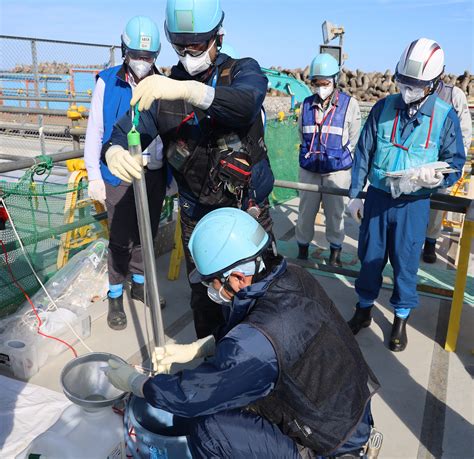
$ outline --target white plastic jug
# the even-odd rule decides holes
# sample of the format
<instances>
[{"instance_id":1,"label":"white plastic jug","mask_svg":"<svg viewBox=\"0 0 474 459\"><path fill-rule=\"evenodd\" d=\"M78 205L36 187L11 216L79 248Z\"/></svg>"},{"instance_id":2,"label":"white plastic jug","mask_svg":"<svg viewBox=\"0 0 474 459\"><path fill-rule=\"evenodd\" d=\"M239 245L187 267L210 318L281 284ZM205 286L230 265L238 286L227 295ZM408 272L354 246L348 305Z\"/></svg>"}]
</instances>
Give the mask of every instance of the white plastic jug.
<instances>
[{"instance_id":1,"label":"white plastic jug","mask_svg":"<svg viewBox=\"0 0 474 459\"><path fill-rule=\"evenodd\" d=\"M80 458L97 459L125 459L125 452L123 438L123 416L114 413L111 407L88 411L76 405L71 405L64 412L57 422L44 433L36 438L30 445L26 454L26 458L30 454L38 454L48 459L76 459Z\"/></svg>"}]
</instances>

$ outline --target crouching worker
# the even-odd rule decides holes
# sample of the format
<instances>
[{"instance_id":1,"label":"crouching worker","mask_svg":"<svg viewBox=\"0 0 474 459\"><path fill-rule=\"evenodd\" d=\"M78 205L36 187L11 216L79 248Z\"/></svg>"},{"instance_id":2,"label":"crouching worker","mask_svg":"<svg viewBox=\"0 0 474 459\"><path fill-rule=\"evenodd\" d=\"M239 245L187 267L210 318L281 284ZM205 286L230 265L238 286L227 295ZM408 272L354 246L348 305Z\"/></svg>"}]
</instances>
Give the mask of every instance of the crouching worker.
<instances>
[{"instance_id":1,"label":"crouching worker","mask_svg":"<svg viewBox=\"0 0 474 459\"><path fill-rule=\"evenodd\" d=\"M371 434L372 422L369 401L379 385L363 356L349 328L318 282L302 268L288 264L281 256L273 255L267 248L271 240L261 225L246 212L233 208L221 208L211 212L201 219L192 233L189 246L196 268L190 275L191 282L202 282L207 286L208 296L222 307L226 322L215 334L187 345L169 345L155 350L154 359L155 368L162 370L174 362L184 363L199 357L210 357L193 370L183 370L174 375L161 373L149 378L127 365L115 365L106 371L111 382L120 389L132 392L154 406L185 418L190 449L194 458L272 458L361 457Z\"/></svg>"}]
</instances>

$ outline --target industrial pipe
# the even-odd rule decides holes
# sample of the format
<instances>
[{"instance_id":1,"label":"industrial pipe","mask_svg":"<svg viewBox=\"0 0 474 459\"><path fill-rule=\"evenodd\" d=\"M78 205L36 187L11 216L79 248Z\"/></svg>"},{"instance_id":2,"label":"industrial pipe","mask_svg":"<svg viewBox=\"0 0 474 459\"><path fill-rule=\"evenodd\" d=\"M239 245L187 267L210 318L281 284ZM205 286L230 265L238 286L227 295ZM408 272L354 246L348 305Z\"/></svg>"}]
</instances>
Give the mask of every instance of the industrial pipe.
<instances>
[{"instance_id":1,"label":"industrial pipe","mask_svg":"<svg viewBox=\"0 0 474 459\"><path fill-rule=\"evenodd\" d=\"M435 193L430 196L431 202L430 207L434 209L451 211L465 214L472 200L471 199ZM334 195L344 196L348 197L348 190L344 189L307 184L308 183L295 182L280 180L275 180L275 187L285 188L306 191L317 192ZM360 192L357 198L365 198L367 192ZM414 198L410 196L404 196L405 199L409 200Z\"/></svg>"},{"instance_id":2,"label":"industrial pipe","mask_svg":"<svg viewBox=\"0 0 474 459\"><path fill-rule=\"evenodd\" d=\"M40 161L36 158L26 158L22 160L4 162L6 163L0 163L0 173L9 172L28 168L33 166ZM84 152L81 148L81 150L76 150L49 155L52 159L53 164L71 159L79 158L83 157Z\"/></svg>"}]
</instances>

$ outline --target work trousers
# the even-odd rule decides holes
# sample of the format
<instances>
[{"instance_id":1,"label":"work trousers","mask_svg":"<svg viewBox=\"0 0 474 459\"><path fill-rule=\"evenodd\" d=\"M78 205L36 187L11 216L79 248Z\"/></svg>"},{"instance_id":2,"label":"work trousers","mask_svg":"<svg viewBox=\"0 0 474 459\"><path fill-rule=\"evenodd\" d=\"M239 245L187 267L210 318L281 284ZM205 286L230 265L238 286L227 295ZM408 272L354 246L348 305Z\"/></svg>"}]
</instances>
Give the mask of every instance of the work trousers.
<instances>
[{"instance_id":1,"label":"work trousers","mask_svg":"<svg viewBox=\"0 0 474 459\"><path fill-rule=\"evenodd\" d=\"M322 201L324 209L324 213L326 221L326 238L330 245L338 247L341 246L344 239L344 217L345 203L346 197L305 191L300 191L299 195L300 197L298 219L296 227L296 238L298 243L303 244L309 244L313 240L314 234L315 219L320 207ZM324 175L308 171L300 167L299 176L299 181L303 183L322 186L344 189L349 188L351 177L351 171L347 170L339 171Z\"/></svg>"},{"instance_id":2,"label":"work trousers","mask_svg":"<svg viewBox=\"0 0 474 459\"><path fill-rule=\"evenodd\" d=\"M420 257L428 223L430 202L429 197L421 197L415 200L410 200L404 197L394 198L388 193L370 186L364 204L364 215L360 228L358 254L361 264L360 272L355 284L355 288L360 299L365 303L373 302L378 296L383 280L383 270L389 258L393 268L394 280L394 286L390 304L395 308L414 308L418 305L417 284L417 272L419 265Z\"/></svg>"},{"instance_id":3,"label":"work trousers","mask_svg":"<svg viewBox=\"0 0 474 459\"><path fill-rule=\"evenodd\" d=\"M122 181L117 187L106 183L106 202L109 230L108 275L110 284L120 284L124 282L129 274L144 274L143 262L135 204L134 192L132 184ZM145 169L145 178L146 182L152 235L154 239L157 232L166 189L166 168L155 170Z\"/></svg>"},{"instance_id":4,"label":"work trousers","mask_svg":"<svg viewBox=\"0 0 474 459\"><path fill-rule=\"evenodd\" d=\"M430 209L430 213L428 226L427 230L426 237L432 239L438 239L441 235L442 227L442 223L444 211L440 210ZM446 194L449 192L448 189L440 189L435 191L438 193Z\"/></svg>"},{"instance_id":5,"label":"work trousers","mask_svg":"<svg viewBox=\"0 0 474 459\"><path fill-rule=\"evenodd\" d=\"M220 326L224 323L224 319L222 311L222 306L212 301L208 296L207 291L207 287L200 283L194 284L190 283L191 291L191 298L190 305L193 312L194 324L197 338L202 338L211 334ZM192 232L199 220L188 216L185 209L181 207L180 217L181 221L182 239L186 264L187 274L189 275L192 270L196 268L193 261L189 250L188 245ZM261 209L258 220L267 232L271 234L272 222L270 215L268 201Z\"/></svg>"},{"instance_id":6,"label":"work trousers","mask_svg":"<svg viewBox=\"0 0 474 459\"><path fill-rule=\"evenodd\" d=\"M206 416L190 419L190 427L188 433L188 444L194 459L304 459L323 459L309 449L297 444L274 424L262 417L240 409L233 409ZM358 457L358 451L367 443L373 423L369 404L363 417L348 440L331 457L354 452L354 456Z\"/></svg>"}]
</instances>

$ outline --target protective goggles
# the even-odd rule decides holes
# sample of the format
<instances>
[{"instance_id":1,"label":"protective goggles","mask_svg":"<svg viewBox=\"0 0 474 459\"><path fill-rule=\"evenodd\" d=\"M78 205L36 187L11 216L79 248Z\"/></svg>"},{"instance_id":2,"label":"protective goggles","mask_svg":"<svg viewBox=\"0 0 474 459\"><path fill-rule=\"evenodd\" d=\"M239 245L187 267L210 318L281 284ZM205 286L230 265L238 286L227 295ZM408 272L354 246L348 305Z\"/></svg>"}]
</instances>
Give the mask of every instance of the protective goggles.
<instances>
[{"instance_id":1,"label":"protective goggles","mask_svg":"<svg viewBox=\"0 0 474 459\"><path fill-rule=\"evenodd\" d=\"M183 57L187 54L193 57L199 57L209 49L214 43L216 39L215 38L202 43L188 44L184 45L176 44L171 43L174 50L175 50L178 55Z\"/></svg>"},{"instance_id":2,"label":"protective goggles","mask_svg":"<svg viewBox=\"0 0 474 459\"><path fill-rule=\"evenodd\" d=\"M333 77L325 78L314 78L310 81L310 85L313 87L320 87L329 86L333 81L334 83L334 79Z\"/></svg>"},{"instance_id":3,"label":"protective goggles","mask_svg":"<svg viewBox=\"0 0 474 459\"><path fill-rule=\"evenodd\" d=\"M144 51L135 50L129 49L127 48L125 53L130 59L137 60L143 60L149 62L154 62L158 56L158 52Z\"/></svg>"},{"instance_id":4,"label":"protective goggles","mask_svg":"<svg viewBox=\"0 0 474 459\"><path fill-rule=\"evenodd\" d=\"M421 80L401 74L397 72L395 75L395 81L397 82L413 88L421 88L430 87L432 83L431 81L425 81Z\"/></svg>"}]
</instances>

